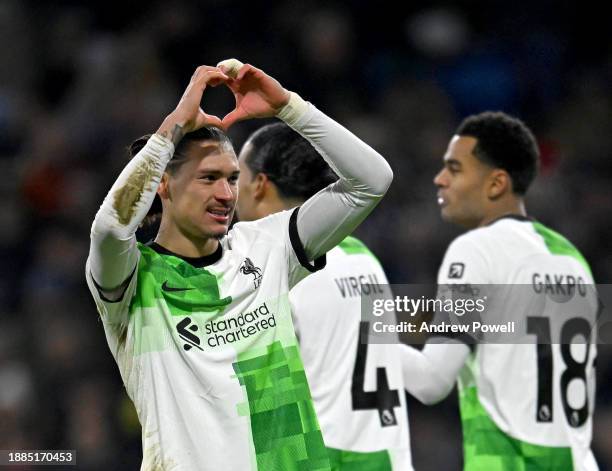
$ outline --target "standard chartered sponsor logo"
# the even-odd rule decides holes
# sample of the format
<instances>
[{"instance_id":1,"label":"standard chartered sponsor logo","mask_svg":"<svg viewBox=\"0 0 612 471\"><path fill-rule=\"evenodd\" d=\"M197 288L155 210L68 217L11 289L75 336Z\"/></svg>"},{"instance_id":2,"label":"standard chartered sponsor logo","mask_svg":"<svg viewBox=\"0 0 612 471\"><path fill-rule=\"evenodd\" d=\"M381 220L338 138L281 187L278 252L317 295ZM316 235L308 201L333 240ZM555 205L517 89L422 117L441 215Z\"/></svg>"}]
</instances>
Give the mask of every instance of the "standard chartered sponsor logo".
<instances>
[{"instance_id":1,"label":"standard chartered sponsor logo","mask_svg":"<svg viewBox=\"0 0 612 471\"><path fill-rule=\"evenodd\" d=\"M207 344L211 347L217 347L233 343L249 337L276 325L274 313L271 313L265 302L253 310L236 316L207 322L204 327L207 338Z\"/></svg>"}]
</instances>

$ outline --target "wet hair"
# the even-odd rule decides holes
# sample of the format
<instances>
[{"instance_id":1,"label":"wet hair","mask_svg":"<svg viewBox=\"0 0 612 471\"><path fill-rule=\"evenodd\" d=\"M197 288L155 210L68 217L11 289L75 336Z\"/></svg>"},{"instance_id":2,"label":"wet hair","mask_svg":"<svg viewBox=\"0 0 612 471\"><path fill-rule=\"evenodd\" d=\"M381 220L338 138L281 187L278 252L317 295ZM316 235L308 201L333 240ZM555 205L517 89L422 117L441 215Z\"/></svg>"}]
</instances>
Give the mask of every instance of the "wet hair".
<instances>
[{"instance_id":1,"label":"wet hair","mask_svg":"<svg viewBox=\"0 0 612 471\"><path fill-rule=\"evenodd\" d=\"M284 123L275 123L264 126L251 135L248 141L252 147L246 158L245 163L254 175L262 172L275 184L279 192L279 196L284 199L298 199L304 201L339 178L336 175L314 147L303 137Z\"/></svg>"},{"instance_id":2,"label":"wet hair","mask_svg":"<svg viewBox=\"0 0 612 471\"><path fill-rule=\"evenodd\" d=\"M511 178L513 192L521 196L525 194L537 173L539 162L539 152L535 137L528 127L519 119L502 112L488 112L466 117L457 129L456 134L460 136L469 136L477 139L477 143L474 149L474 155L482 162L507 171Z\"/></svg>"},{"instance_id":3,"label":"wet hair","mask_svg":"<svg viewBox=\"0 0 612 471\"><path fill-rule=\"evenodd\" d=\"M172 158L168 163L165 170L172 175L187 161L187 149L194 143L204 141L209 141L218 142L221 147L228 147L233 149L230 139L224 131L215 127L203 127L195 131L185 134L176 147ZM151 227L157 227L161 219L162 205L159 195L155 195L153 203L141 225L142 229L152 233ZM134 158L146 144L149 139L152 135L148 134L138 138L129 145L127 149L128 155L130 159Z\"/></svg>"}]
</instances>

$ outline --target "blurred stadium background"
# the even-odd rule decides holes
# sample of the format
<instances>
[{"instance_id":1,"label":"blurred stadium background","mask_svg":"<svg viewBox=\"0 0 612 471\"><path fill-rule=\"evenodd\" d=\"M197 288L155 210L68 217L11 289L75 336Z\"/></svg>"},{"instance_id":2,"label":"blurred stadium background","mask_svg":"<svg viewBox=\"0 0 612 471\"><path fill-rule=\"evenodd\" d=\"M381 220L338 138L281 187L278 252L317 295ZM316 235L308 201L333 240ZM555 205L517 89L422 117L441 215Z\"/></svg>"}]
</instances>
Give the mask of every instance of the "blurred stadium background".
<instances>
[{"instance_id":1,"label":"blurred stadium background","mask_svg":"<svg viewBox=\"0 0 612 471\"><path fill-rule=\"evenodd\" d=\"M0 349L0 449L77 449L79 470L139 469L140 431L85 284L84 271L91 222L102 199L126 160L124 147L141 134L154 131L175 104L195 67L233 56L260 67L348 127L382 153L391 163L396 177L390 193L357 233L380 257L393 283L433 283L445 248L458 231L440 220L431 180L438 169L448 140L463 115L487 109L499 109L520 115L536 133L542 150L541 175L527 198L530 214L568 236L586 255L600 284L612 281L612 36L607 16L586 2L467 0L455 2L414 2L386 7L392 2L240 1L102 2L0 0ZM432 409L411 401L412 446L416 470L456 470L461 468L461 439L455 394ZM602 469L612 469L612 355L610 346L600 346L594 449ZM204 109L221 115L233 106L231 94L220 87L205 94ZM237 148L260 122L239 123L231 132Z\"/></svg>"}]
</instances>

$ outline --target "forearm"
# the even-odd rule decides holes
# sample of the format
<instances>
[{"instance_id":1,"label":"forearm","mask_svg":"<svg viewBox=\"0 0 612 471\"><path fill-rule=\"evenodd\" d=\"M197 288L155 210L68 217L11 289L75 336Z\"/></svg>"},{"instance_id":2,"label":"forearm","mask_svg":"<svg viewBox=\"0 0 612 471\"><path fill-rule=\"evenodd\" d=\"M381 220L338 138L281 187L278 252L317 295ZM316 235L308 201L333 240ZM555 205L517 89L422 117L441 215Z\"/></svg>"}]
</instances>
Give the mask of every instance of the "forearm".
<instances>
[{"instance_id":1,"label":"forearm","mask_svg":"<svg viewBox=\"0 0 612 471\"><path fill-rule=\"evenodd\" d=\"M311 260L331 249L353 231L373 209L388 189L393 177L391 169L383 157L345 128L318 110L312 104L307 104L293 94L290 103L279 113L279 117L308 140L321 155L340 178L340 180L311 198L301 207L297 221L300 238Z\"/></svg>"},{"instance_id":2,"label":"forearm","mask_svg":"<svg viewBox=\"0 0 612 471\"><path fill-rule=\"evenodd\" d=\"M147 213L153 202L163 172L174 151L174 145L169 139L157 134L152 136L144 147L128 164L121 173L105 198L94 220L91 230L91 240L89 258L93 278L103 288L112 289L120 286L133 271L137 260L135 232Z\"/></svg>"},{"instance_id":3,"label":"forearm","mask_svg":"<svg viewBox=\"0 0 612 471\"><path fill-rule=\"evenodd\" d=\"M429 405L438 402L448 395L455 383L456 379L470 352L469 348L465 344L452 342L439 344L427 343L422 351L406 345L399 345L403 377L405 386L409 393L425 404Z\"/></svg>"}]
</instances>

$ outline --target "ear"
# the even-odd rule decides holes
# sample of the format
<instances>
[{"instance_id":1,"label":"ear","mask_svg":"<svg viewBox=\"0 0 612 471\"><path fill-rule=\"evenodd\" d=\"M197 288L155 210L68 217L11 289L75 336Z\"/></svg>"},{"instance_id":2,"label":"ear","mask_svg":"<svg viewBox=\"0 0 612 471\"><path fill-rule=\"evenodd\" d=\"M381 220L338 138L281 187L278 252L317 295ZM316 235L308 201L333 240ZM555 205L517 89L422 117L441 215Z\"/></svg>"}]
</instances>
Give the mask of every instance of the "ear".
<instances>
[{"instance_id":1,"label":"ear","mask_svg":"<svg viewBox=\"0 0 612 471\"><path fill-rule=\"evenodd\" d=\"M163 201L163 199L169 199L170 197L169 184L169 174L166 172L164 172L157 190L157 193Z\"/></svg>"},{"instance_id":2,"label":"ear","mask_svg":"<svg viewBox=\"0 0 612 471\"><path fill-rule=\"evenodd\" d=\"M262 173L258 173L253 180L252 184L253 186L253 196L255 200L260 200L264 199L269 191L271 183L272 183L269 179L266 174Z\"/></svg>"},{"instance_id":3,"label":"ear","mask_svg":"<svg viewBox=\"0 0 612 471\"><path fill-rule=\"evenodd\" d=\"M487 191L487 196L491 199L495 200L508 193L512 191L512 184L511 179L509 175L505 170L499 169L494 169L491 174L489 178L489 183Z\"/></svg>"}]
</instances>

